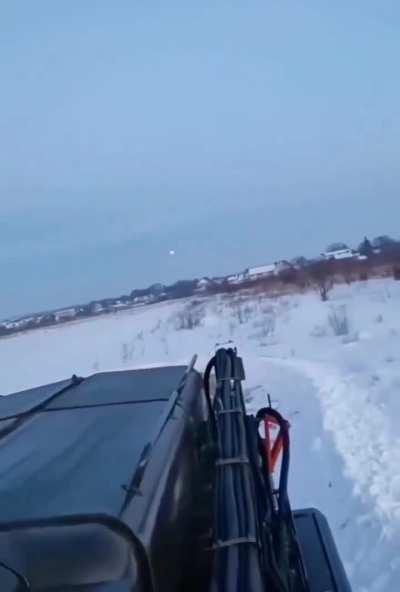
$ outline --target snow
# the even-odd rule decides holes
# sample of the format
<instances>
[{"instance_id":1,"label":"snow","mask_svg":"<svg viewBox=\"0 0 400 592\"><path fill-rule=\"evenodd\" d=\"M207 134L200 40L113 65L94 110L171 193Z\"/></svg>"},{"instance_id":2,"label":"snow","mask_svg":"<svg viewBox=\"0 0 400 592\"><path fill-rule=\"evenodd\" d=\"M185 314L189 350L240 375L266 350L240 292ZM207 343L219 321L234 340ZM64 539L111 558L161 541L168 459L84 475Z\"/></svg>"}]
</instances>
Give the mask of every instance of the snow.
<instances>
[{"instance_id":1,"label":"snow","mask_svg":"<svg viewBox=\"0 0 400 592\"><path fill-rule=\"evenodd\" d=\"M198 368L202 369L217 344L233 340L244 359L246 371L246 399L249 409L254 410L265 404L267 392L291 424L292 460L290 483L290 497L294 508L315 506L325 513L330 523L348 574L355 592L393 592L399 588L400 570L400 399L400 283L392 280L376 280L336 287L325 304L313 293L269 299L248 294L189 299L146 306L0 339L1 383L4 394L78 374L85 375L101 370L130 368L169 363L188 363L194 352L199 354Z\"/></svg>"}]
</instances>

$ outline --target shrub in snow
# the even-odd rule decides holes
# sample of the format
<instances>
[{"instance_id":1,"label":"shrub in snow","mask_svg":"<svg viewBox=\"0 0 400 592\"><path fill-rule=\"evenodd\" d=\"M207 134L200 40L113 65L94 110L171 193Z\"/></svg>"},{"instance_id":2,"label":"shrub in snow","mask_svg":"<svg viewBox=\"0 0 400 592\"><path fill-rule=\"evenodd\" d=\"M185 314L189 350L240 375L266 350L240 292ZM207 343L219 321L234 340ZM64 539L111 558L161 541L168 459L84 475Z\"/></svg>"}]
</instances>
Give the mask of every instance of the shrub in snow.
<instances>
[{"instance_id":1,"label":"shrub in snow","mask_svg":"<svg viewBox=\"0 0 400 592\"><path fill-rule=\"evenodd\" d=\"M328 332L327 327L324 325L318 324L313 327L313 328L310 333L311 336L319 338L326 337Z\"/></svg>"},{"instance_id":2,"label":"shrub in snow","mask_svg":"<svg viewBox=\"0 0 400 592\"><path fill-rule=\"evenodd\" d=\"M164 353L167 355L169 355L169 348L167 339L164 335L161 339L161 341L163 345Z\"/></svg>"},{"instance_id":3,"label":"shrub in snow","mask_svg":"<svg viewBox=\"0 0 400 592\"><path fill-rule=\"evenodd\" d=\"M287 310L291 308L291 303L289 300L282 298L280 299L279 300L279 305L283 310Z\"/></svg>"},{"instance_id":4,"label":"shrub in snow","mask_svg":"<svg viewBox=\"0 0 400 592\"><path fill-rule=\"evenodd\" d=\"M157 323L150 331L151 334L153 334L159 330L161 329L162 323L160 319L159 319Z\"/></svg>"},{"instance_id":5,"label":"shrub in snow","mask_svg":"<svg viewBox=\"0 0 400 592\"><path fill-rule=\"evenodd\" d=\"M276 326L276 319L275 315L270 315L265 317L264 316L262 327L262 333L263 337L266 337L271 335L274 334Z\"/></svg>"},{"instance_id":6,"label":"shrub in snow","mask_svg":"<svg viewBox=\"0 0 400 592\"><path fill-rule=\"evenodd\" d=\"M246 319L246 323L254 313L254 307L248 304L247 303L244 307L243 311L245 316L247 320Z\"/></svg>"},{"instance_id":7,"label":"shrub in snow","mask_svg":"<svg viewBox=\"0 0 400 592\"><path fill-rule=\"evenodd\" d=\"M384 315L380 314L376 316L375 321L376 323L381 324L383 321L383 316Z\"/></svg>"},{"instance_id":8,"label":"shrub in snow","mask_svg":"<svg viewBox=\"0 0 400 592\"><path fill-rule=\"evenodd\" d=\"M125 364L131 360L133 356L134 351L134 347L132 344L130 347L128 343L122 343L121 346L121 361L124 365Z\"/></svg>"},{"instance_id":9,"label":"shrub in snow","mask_svg":"<svg viewBox=\"0 0 400 592\"><path fill-rule=\"evenodd\" d=\"M358 342L360 336L358 331L353 331L355 332L350 333L347 335L343 335L342 339L342 343L346 345Z\"/></svg>"},{"instance_id":10,"label":"shrub in snow","mask_svg":"<svg viewBox=\"0 0 400 592\"><path fill-rule=\"evenodd\" d=\"M333 331L335 336L343 336L349 334L349 322L347 314L347 310L346 305L339 305L341 306L332 307L330 312L328 316L328 320L329 324Z\"/></svg>"},{"instance_id":11,"label":"shrub in snow","mask_svg":"<svg viewBox=\"0 0 400 592\"><path fill-rule=\"evenodd\" d=\"M260 319L254 322L253 326L260 329L258 336L262 338L266 338L274 334L276 326L276 317L273 313L264 316Z\"/></svg>"},{"instance_id":12,"label":"shrub in snow","mask_svg":"<svg viewBox=\"0 0 400 592\"><path fill-rule=\"evenodd\" d=\"M400 281L400 265L396 265L393 269L393 277L396 281Z\"/></svg>"},{"instance_id":13,"label":"shrub in snow","mask_svg":"<svg viewBox=\"0 0 400 592\"><path fill-rule=\"evenodd\" d=\"M232 301L231 306L232 310L232 314L239 324L244 324L248 322L254 313L254 307L240 299Z\"/></svg>"},{"instance_id":14,"label":"shrub in snow","mask_svg":"<svg viewBox=\"0 0 400 592\"><path fill-rule=\"evenodd\" d=\"M263 315L268 315L275 314L274 312L274 308L272 305L268 304L260 307L260 313Z\"/></svg>"},{"instance_id":15,"label":"shrub in snow","mask_svg":"<svg viewBox=\"0 0 400 592\"><path fill-rule=\"evenodd\" d=\"M123 363L125 363L127 362L129 357L128 350L128 345L125 343L123 343L121 347L121 359Z\"/></svg>"},{"instance_id":16,"label":"shrub in snow","mask_svg":"<svg viewBox=\"0 0 400 592\"><path fill-rule=\"evenodd\" d=\"M391 299L391 292L388 285L384 285L384 289L386 298L387 300Z\"/></svg>"},{"instance_id":17,"label":"shrub in snow","mask_svg":"<svg viewBox=\"0 0 400 592\"><path fill-rule=\"evenodd\" d=\"M205 317L205 311L204 307L197 302L193 301L188 304L180 311L178 311L175 317L175 330L191 330L202 325Z\"/></svg>"}]
</instances>

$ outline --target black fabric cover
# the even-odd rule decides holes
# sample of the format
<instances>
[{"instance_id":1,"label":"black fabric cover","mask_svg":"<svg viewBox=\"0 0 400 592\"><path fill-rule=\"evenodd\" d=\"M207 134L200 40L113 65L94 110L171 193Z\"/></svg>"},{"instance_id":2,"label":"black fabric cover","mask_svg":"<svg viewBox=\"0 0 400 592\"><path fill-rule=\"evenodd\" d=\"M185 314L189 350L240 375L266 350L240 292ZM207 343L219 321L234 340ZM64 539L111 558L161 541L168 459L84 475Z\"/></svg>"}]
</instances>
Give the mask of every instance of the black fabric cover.
<instances>
[{"instance_id":1,"label":"black fabric cover","mask_svg":"<svg viewBox=\"0 0 400 592\"><path fill-rule=\"evenodd\" d=\"M10 419L0 419L0 522L33 520L55 516L99 513L117 517L121 510L130 483L145 449L156 438L171 395L180 383L185 372L186 367L168 367L148 370L102 373L88 378L78 384L67 381L0 398L0 418L15 416L10 427ZM37 408L31 413L27 412L30 407ZM63 393L55 394L69 386Z\"/></svg>"},{"instance_id":2,"label":"black fabric cover","mask_svg":"<svg viewBox=\"0 0 400 592\"><path fill-rule=\"evenodd\" d=\"M58 392L72 383L71 379L66 380L27 390L10 395L4 396L0 396L0 420L16 416L25 412L42 403Z\"/></svg>"}]
</instances>

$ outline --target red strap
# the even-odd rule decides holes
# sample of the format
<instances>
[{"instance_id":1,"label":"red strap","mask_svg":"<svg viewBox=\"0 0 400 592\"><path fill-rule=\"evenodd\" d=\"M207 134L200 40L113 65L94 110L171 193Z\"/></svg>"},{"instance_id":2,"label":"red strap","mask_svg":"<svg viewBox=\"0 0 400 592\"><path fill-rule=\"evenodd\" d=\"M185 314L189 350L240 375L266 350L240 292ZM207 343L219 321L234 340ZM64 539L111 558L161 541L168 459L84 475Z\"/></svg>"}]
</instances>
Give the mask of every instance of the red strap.
<instances>
[{"instance_id":1,"label":"red strap","mask_svg":"<svg viewBox=\"0 0 400 592\"><path fill-rule=\"evenodd\" d=\"M270 428L274 425L279 425L275 418L271 416L266 415L264 418L264 429L265 433L264 442L264 451L266 456L267 466L271 475L275 470L276 465L283 448L283 440L282 435L280 430L272 446L271 437Z\"/></svg>"}]
</instances>

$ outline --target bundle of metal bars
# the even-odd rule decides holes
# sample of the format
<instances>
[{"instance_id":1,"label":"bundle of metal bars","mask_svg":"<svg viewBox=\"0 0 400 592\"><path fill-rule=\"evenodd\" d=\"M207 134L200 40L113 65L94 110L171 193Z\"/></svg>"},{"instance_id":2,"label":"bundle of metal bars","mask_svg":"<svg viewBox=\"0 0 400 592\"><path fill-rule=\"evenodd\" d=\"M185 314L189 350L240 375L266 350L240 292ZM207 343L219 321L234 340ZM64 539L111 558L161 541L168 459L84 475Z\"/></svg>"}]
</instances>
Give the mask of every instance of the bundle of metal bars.
<instances>
[{"instance_id":1,"label":"bundle of metal bars","mask_svg":"<svg viewBox=\"0 0 400 592\"><path fill-rule=\"evenodd\" d=\"M212 412L217 449L215 489L214 564L213 592L231 591L235 592L250 591L302 592L306 590L305 577L287 494L287 479L289 460L289 443L286 423L274 409L263 410L255 417L246 414L241 382L245 379L242 361L233 349L220 349L208 365L205 375L206 392ZM267 429L273 416L280 429L279 439L273 447L267 431L262 438L259 432L259 423L264 422ZM276 464L278 453L282 453L282 464L279 485L275 491L271 476L271 457ZM215 396L211 402L209 387L209 377L213 367L215 371L216 383Z\"/></svg>"},{"instance_id":2,"label":"bundle of metal bars","mask_svg":"<svg viewBox=\"0 0 400 592\"><path fill-rule=\"evenodd\" d=\"M216 378L216 393L213 404L218 446L218 455L216 463L215 503L216 507L214 574L213 590L238 592L245 590L264 591L262 569L260 559L260 541L256 508L254 503L255 495L255 488L249 455L246 427L246 416L242 394L241 381L244 377L243 365L233 350L218 350L214 359Z\"/></svg>"}]
</instances>

